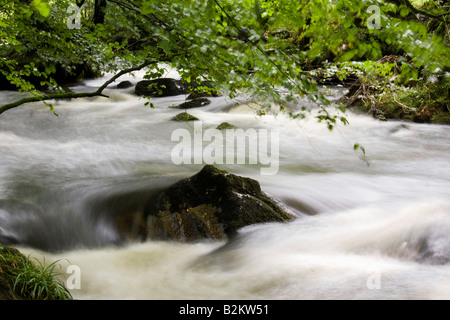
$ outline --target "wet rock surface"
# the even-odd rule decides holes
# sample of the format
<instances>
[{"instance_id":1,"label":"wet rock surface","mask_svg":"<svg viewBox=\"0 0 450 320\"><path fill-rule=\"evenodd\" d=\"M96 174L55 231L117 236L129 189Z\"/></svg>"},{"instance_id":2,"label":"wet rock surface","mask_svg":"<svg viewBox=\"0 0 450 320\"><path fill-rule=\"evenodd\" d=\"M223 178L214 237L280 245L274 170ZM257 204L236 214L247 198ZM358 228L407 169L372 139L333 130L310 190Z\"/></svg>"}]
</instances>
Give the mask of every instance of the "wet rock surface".
<instances>
[{"instance_id":1,"label":"wet rock surface","mask_svg":"<svg viewBox=\"0 0 450 320\"><path fill-rule=\"evenodd\" d=\"M146 238L162 240L193 241L203 239L212 239L216 240L225 239L235 234L238 229L253 224L275 222L287 222L294 219L293 215L287 212L261 190L259 182L250 178L242 177L220 170L213 166L207 165L199 172L191 177L179 181L149 198L147 204L139 210L119 215L117 220L119 231L128 238L135 238L142 239L145 232Z\"/></svg>"}]
</instances>

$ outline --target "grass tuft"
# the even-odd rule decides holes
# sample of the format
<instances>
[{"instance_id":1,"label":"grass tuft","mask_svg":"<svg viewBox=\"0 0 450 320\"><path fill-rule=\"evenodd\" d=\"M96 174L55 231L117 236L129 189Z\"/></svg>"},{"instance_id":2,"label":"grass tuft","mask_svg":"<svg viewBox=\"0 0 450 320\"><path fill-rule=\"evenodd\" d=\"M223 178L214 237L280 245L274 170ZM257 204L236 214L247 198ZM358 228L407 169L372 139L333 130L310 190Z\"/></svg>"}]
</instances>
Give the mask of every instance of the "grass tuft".
<instances>
[{"instance_id":1,"label":"grass tuft","mask_svg":"<svg viewBox=\"0 0 450 320\"><path fill-rule=\"evenodd\" d=\"M63 281L58 277L62 275L62 271L58 270L62 267L56 261L46 266L37 260L37 264L33 263L30 258L22 257L23 268L21 270L16 276L13 289L15 293L26 299L37 300L72 300L73 297L65 286Z\"/></svg>"}]
</instances>

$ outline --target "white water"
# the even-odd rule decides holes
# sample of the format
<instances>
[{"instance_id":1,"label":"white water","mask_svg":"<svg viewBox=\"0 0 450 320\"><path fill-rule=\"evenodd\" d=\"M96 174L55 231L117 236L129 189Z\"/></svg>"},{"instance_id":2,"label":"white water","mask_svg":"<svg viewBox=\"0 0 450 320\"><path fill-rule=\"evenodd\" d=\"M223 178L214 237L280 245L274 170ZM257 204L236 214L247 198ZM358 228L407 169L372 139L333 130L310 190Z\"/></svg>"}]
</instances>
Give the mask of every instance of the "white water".
<instances>
[{"instance_id":1,"label":"white water","mask_svg":"<svg viewBox=\"0 0 450 320\"><path fill-rule=\"evenodd\" d=\"M39 103L25 105L0 115L0 241L15 239L22 251L48 263L60 259L63 272L71 264L79 266L81 271L81 289L70 290L76 299L450 299L450 127L397 122L380 122L365 115L347 114L350 126L338 125L332 133L312 117L302 120L290 118L284 115L258 117L248 106L238 107L223 97L212 98L212 105L188 111L212 128L225 120L244 128L272 128L280 130L280 172L273 176L260 176L258 167L247 165L218 166L234 173L255 178L261 183L262 189L281 201L300 216L293 223L257 225L245 228L230 242L203 242L192 244L147 241L116 246L118 238L104 212L96 212L96 199L123 192L155 189L199 172L201 165L174 166L169 155L176 143L170 140L173 130L190 125L169 120L181 110L167 108L185 101L185 96L154 99L155 109L144 108L144 100L133 95L133 89L119 90L110 88L110 99L100 98L54 102L58 118ZM370 166L360 159L361 153L352 150L355 143L365 146ZM3 91L0 95L0 104L14 100L17 94ZM101 79L73 88L79 91L100 85Z\"/></svg>"}]
</instances>

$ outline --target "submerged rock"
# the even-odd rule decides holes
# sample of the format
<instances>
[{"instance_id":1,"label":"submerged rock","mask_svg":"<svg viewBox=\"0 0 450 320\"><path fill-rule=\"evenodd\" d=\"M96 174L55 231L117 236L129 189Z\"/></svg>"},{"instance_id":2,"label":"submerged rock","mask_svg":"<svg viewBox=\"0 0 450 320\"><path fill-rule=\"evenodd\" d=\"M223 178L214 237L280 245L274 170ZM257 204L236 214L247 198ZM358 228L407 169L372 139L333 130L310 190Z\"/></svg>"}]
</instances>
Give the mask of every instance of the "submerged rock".
<instances>
[{"instance_id":1,"label":"submerged rock","mask_svg":"<svg viewBox=\"0 0 450 320\"><path fill-rule=\"evenodd\" d=\"M199 120L198 118L189 114L185 112L183 112L177 115L172 118L173 121L194 121Z\"/></svg>"},{"instance_id":2,"label":"submerged rock","mask_svg":"<svg viewBox=\"0 0 450 320\"><path fill-rule=\"evenodd\" d=\"M234 129L238 128L236 126L227 122L222 122L222 123L218 125L216 129L221 130Z\"/></svg>"},{"instance_id":3,"label":"submerged rock","mask_svg":"<svg viewBox=\"0 0 450 320\"><path fill-rule=\"evenodd\" d=\"M202 107L209 105L211 102L209 99L205 98L199 98L189 101L185 102L179 105L174 107L174 108L183 109L188 109Z\"/></svg>"},{"instance_id":4,"label":"submerged rock","mask_svg":"<svg viewBox=\"0 0 450 320\"><path fill-rule=\"evenodd\" d=\"M127 81L123 81L119 83L116 87L118 89L124 89L131 88L133 85L131 81L125 80Z\"/></svg>"}]
</instances>

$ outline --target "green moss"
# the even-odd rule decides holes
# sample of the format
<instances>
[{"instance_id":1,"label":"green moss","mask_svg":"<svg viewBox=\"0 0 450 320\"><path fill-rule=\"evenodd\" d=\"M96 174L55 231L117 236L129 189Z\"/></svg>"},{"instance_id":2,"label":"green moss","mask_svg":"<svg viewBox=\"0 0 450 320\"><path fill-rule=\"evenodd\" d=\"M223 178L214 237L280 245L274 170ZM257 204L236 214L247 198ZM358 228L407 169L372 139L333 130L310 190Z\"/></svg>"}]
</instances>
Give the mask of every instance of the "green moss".
<instances>
[{"instance_id":1,"label":"green moss","mask_svg":"<svg viewBox=\"0 0 450 320\"><path fill-rule=\"evenodd\" d=\"M189 178L181 180L171 186L160 195L155 217L150 219L151 223L149 237L156 239L167 239L189 241L201 239L211 239L220 240L232 235L239 229L252 224L274 222L287 222L296 218L283 210L277 203L262 192L258 181L248 178L235 175L207 164L201 171Z\"/></svg>"},{"instance_id":2,"label":"green moss","mask_svg":"<svg viewBox=\"0 0 450 320\"><path fill-rule=\"evenodd\" d=\"M173 121L193 121L200 120L194 116L191 115L185 112L181 113L172 118Z\"/></svg>"},{"instance_id":3,"label":"green moss","mask_svg":"<svg viewBox=\"0 0 450 320\"><path fill-rule=\"evenodd\" d=\"M449 79L445 77L433 83L430 82L420 81L408 87L404 87L394 86L383 93L383 95L377 97L376 110L373 109L370 101L359 106L361 110L368 112L373 112L376 116L381 118L380 115L386 119L399 119L408 120L420 123L450 124L449 95L450 86Z\"/></svg>"},{"instance_id":4,"label":"green moss","mask_svg":"<svg viewBox=\"0 0 450 320\"><path fill-rule=\"evenodd\" d=\"M14 284L16 272L22 268L23 268L23 258L25 258L17 249L11 248L6 247L0 244L0 300L17 300L24 299L19 295L14 292Z\"/></svg>"},{"instance_id":5,"label":"green moss","mask_svg":"<svg viewBox=\"0 0 450 320\"><path fill-rule=\"evenodd\" d=\"M226 236L217 219L216 215L219 209L209 204L203 204L196 207L187 209L186 213L192 214L200 221L202 225L206 230L209 238L219 240L226 238Z\"/></svg>"},{"instance_id":6,"label":"green moss","mask_svg":"<svg viewBox=\"0 0 450 320\"><path fill-rule=\"evenodd\" d=\"M227 122L224 122L219 125L218 126L216 129L221 130L233 129L237 128L236 126L231 124Z\"/></svg>"},{"instance_id":7,"label":"green moss","mask_svg":"<svg viewBox=\"0 0 450 320\"><path fill-rule=\"evenodd\" d=\"M448 112L435 112L431 117L431 121L432 123L441 124L450 124L450 113Z\"/></svg>"},{"instance_id":8,"label":"green moss","mask_svg":"<svg viewBox=\"0 0 450 320\"><path fill-rule=\"evenodd\" d=\"M59 275L56 270L57 264L55 262L46 267L41 264L36 264L26 257L17 249L4 246L0 244L0 300L69 300L73 298L65 287L63 283L57 276Z\"/></svg>"}]
</instances>

